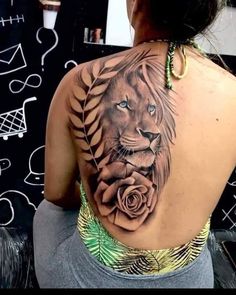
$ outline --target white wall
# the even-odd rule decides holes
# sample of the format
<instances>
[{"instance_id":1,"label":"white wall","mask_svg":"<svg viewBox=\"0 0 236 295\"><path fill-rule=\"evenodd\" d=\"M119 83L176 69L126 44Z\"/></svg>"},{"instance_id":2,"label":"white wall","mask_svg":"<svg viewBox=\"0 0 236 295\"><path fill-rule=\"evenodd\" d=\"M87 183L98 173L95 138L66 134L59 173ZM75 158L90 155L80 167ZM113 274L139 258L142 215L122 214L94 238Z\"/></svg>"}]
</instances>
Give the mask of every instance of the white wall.
<instances>
[{"instance_id":1,"label":"white wall","mask_svg":"<svg viewBox=\"0 0 236 295\"><path fill-rule=\"evenodd\" d=\"M133 42L133 30L130 25L129 22L127 14L126 5L126 0L109 0L108 10L107 25L106 37L106 41L105 43L110 45L125 46L132 46Z\"/></svg>"},{"instance_id":2,"label":"white wall","mask_svg":"<svg viewBox=\"0 0 236 295\"><path fill-rule=\"evenodd\" d=\"M216 53L230 55L236 55L236 8L227 7L223 10L218 18L214 24L211 28L211 34L208 34L208 38L210 39L213 44L213 46L204 38L197 38L198 43L209 53ZM112 45L123 46L132 46L133 42L132 39L132 35L127 15L126 8L126 0L109 0L108 14L107 25L106 44ZM217 51L213 48L215 47Z\"/></svg>"},{"instance_id":3,"label":"white wall","mask_svg":"<svg viewBox=\"0 0 236 295\"><path fill-rule=\"evenodd\" d=\"M210 39L213 44L213 46L207 41L205 37L200 39L200 41L198 38L199 43L207 52L212 53L216 53L216 50L221 54L230 55L235 55L236 57L236 8L226 7L222 12L216 21L211 28L211 34L208 34L208 38ZM216 49L215 51L214 46Z\"/></svg>"}]
</instances>

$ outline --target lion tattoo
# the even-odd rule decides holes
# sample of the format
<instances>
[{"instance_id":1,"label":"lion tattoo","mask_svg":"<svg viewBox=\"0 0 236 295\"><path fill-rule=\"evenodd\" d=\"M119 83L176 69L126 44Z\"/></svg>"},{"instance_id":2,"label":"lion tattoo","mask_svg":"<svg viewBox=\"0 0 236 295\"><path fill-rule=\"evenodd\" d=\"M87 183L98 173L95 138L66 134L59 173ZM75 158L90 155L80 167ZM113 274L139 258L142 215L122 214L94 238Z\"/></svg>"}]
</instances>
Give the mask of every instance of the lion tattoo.
<instances>
[{"instance_id":1,"label":"lion tattoo","mask_svg":"<svg viewBox=\"0 0 236 295\"><path fill-rule=\"evenodd\" d=\"M170 147L175 137L174 105L168 93L161 84L161 78L164 74L163 68L157 61L156 56L143 53L135 57L127 57L112 69L113 75L104 91L100 97L100 101L95 119L99 118L100 133L96 133L92 140L98 148L94 154L101 154L101 161L103 165L98 166L97 188L94 194L94 199L101 215L107 217L110 222L128 231L135 231L145 222L153 211L158 201L158 197L166 182L170 173L170 164L171 160ZM97 160L95 156L91 157L86 156L86 161ZM86 138L86 130L93 127L89 126L83 129ZM90 140L87 136L87 145L91 147ZM101 87L98 74L98 86L92 87ZM93 111L92 109L89 114L83 117L88 117ZM79 129L74 123L74 129ZM82 117L80 121L84 127ZM91 101L96 99L92 96Z\"/></svg>"}]
</instances>

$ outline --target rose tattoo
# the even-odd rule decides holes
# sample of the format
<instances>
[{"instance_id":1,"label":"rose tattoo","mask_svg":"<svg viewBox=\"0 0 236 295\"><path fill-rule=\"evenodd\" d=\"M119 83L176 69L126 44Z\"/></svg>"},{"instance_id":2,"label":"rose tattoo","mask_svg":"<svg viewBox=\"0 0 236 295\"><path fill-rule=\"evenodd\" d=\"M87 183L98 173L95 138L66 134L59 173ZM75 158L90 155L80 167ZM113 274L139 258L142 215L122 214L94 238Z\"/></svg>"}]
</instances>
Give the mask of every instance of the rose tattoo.
<instances>
[{"instance_id":1,"label":"rose tattoo","mask_svg":"<svg viewBox=\"0 0 236 295\"><path fill-rule=\"evenodd\" d=\"M116 162L109 165L109 168L105 167L101 173L99 178L100 182L95 195L95 199L99 211L102 216L107 217L110 222L120 227L130 231L134 231L138 229L152 212L153 211L157 201L157 196L154 195L155 190L151 181L140 173L133 171L125 164L120 162ZM116 179L112 184L108 184L109 179ZM126 172L130 172L128 176Z\"/></svg>"}]
</instances>

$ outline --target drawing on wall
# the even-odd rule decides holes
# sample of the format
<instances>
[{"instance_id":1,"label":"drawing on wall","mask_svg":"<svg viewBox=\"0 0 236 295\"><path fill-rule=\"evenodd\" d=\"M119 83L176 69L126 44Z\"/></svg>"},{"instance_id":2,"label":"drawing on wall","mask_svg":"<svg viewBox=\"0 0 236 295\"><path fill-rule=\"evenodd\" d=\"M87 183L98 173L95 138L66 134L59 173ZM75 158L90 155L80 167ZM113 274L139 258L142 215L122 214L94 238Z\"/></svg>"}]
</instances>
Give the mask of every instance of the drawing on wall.
<instances>
[{"instance_id":1,"label":"drawing on wall","mask_svg":"<svg viewBox=\"0 0 236 295\"><path fill-rule=\"evenodd\" d=\"M25 81L17 80L12 80L9 84L9 90L14 94L19 93L24 90L26 86L33 88L37 88L41 86L42 80L41 76L37 74L30 74Z\"/></svg>"},{"instance_id":2,"label":"drawing on wall","mask_svg":"<svg viewBox=\"0 0 236 295\"><path fill-rule=\"evenodd\" d=\"M54 33L55 41L53 45L42 55L41 60L42 71L44 71L44 61L46 57L46 55L48 55L58 44L59 40L57 32L53 29L49 30L52 31ZM39 34L42 28L43 30L43 27L42 27L40 28L39 28L36 34L36 38L39 43L42 44L42 42L39 38Z\"/></svg>"},{"instance_id":3,"label":"drawing on wall","mask_svg":"<svg viewBox=\"0 0 236 295\"><path fill-rule=\"evenodd\" d=\"M24 16L22 13L21 16L17 15L16 16L16 17L9 16L9 18L5 18L1 17L0 19L0 23L2 26L3 27L7 24L11 24L11 25L16 22L18 23L23 22L23 23L25 22L24 17Z\"/></svg>"},{"instance_id":4,"label":"drawing on wall","mask_svg":"<svg viewBox=\"0 0 236 295\"><path fill-rule=\"evenodd\" d=\"M14 210L12 204L12 202L6 198L1 198L0 201L0 207L2 212L3 210L5 216L1 216L3 215L1 213L0 226L6 226L10 224L14 219Z\"/></svg>"},{"instance_id":5,"label":"drawing on wall","mask_svg":"<svg viewBox=\"0 0 236 295\"><path fill-rule=\"evenodd\" d=\"M27 66L22 47L20 42L19 44L15 45L1 51L0 52L0 75L5 75L19 70L26 67Z\"/></svg>"},{"instance_id":6,"label":"drawing on wall","mask_svg":"<svg viewBox=\"0 0 236 295\"><path fill-rule=\"evenodd\" d=\"M23 210L23 208L30 209L34 212L38 209L37 208L29 199L25 194L19 191L15 190L8 190L0 194L0 226L6 226L13 222L16 216L16 210L18 210L21 206Z\"/></svg>"},{"instance_id":7,"label":"drawing on wall","mask_svg":"<svg viewBox=\"0 0 236 295\"><path fill-rule=\"evenodd\" d=\"M0 176L2 175L2 171L7 170L11 165L11 163L9 159L3 158L5 159L0 159Z\"/></svg>"},{"instance_id":8,"label":"drawing on wall","mask_svg":"<svg viewBox=\"0 0 236 295\"><path fill-rule=\"evenodd\" d=\"M66 62L64 66L65 70L66 68L67 70L68 64L72 63L75 67L76 66L78 65L76 61L72 60L70 60Z\"/></svg>"},{"instance_id":9,"label":"drawing on wall","mask_svg":"<svg viewBox=\"0 0 236 295\"><path fill-rule=\"evenodd\" d=\"M37 186L43 186L44 184L44 157L45 145L43 145L34 150L31 154L29 158L29 171L30 171L26 177L25 176L24 182L30 185Z\"/></svg>"},{"instance_id":10,"label":"drawing on wall","mask_svg":"<svg viewBox=\"0 0 236 295\"><path fill-rule=\"evenodd\" d=\"M236 187L236 170L234 171L235 175L235 181L233 180L232 182L230 181L227 183L231 186Z\"/></svg>"},{"instance_id":11,"label":"drawing on wall","mask_svg":"<svg viewBox=\"0 0 236 295\"><path fill-rule=\"evenodd\" d=\"M8 140L8 137L11 136L18 135L19 138L22 138L24 133L27 132L27 128L25 114L25 104L32 101L36 101L37 99L36 97L32 97L27 99L23 102L23 104L22 108L17 109L7 112L0 114L0 139L2 136L3 140Z\"/></svg>"},{"instance_id":12,"label":"drawing on wall","mask_svg":"<svg viewBox=\"0 0 236 295\"><path fill-rule=\"evenodd\" d=\"M236 227L236 195L233 195L233 196L235 203L226 213L226 210L222 209L222 211L224 215L224 216L222 220L223 221L227 220L230 221L231 225L230 230L234 229L235 231Z\"/></svg>"}]
</instances>

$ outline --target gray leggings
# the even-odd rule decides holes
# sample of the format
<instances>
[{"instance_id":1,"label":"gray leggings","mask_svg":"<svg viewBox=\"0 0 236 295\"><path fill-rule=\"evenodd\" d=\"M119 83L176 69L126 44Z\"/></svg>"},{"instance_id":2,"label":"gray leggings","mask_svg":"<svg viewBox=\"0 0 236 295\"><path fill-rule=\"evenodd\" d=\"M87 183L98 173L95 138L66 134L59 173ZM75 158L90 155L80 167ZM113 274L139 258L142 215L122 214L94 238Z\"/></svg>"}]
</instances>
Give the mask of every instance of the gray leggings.
<instances>
[{"instance_id":1,"label":"gray leggings","mask_svg":"<svg viewBox=\"0 0 236 295\"><path fill-rule=\"evenodd\" d=\"M78 211L73 211L65 210L44 200L39 206L35 215L33 225L35 269L40 288L213 288L214 283L212 262L210 252L206 246L200 255L193 262L179 270L174 271L161 275L131 275L117 272L103 265L94 258L89 252L81 239L78 231L76 227L77 223Z\"/></svg>"}]
</instances>

